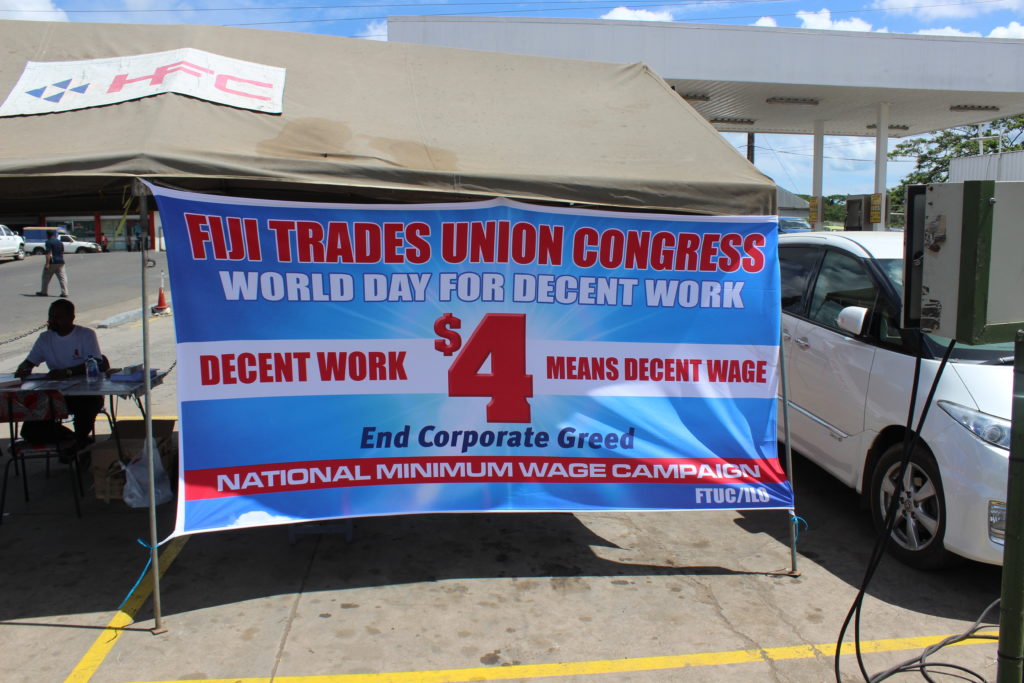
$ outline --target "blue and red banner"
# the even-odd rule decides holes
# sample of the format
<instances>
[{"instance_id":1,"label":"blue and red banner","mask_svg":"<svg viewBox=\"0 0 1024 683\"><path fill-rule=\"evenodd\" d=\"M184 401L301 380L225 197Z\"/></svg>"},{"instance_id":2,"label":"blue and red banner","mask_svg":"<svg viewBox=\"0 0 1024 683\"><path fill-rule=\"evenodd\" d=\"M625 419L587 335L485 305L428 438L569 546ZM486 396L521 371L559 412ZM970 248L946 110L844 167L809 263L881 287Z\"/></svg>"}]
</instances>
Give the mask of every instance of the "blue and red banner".
<instances>
[{"instance_id":1,"label":"blue and red banner","mask_svg":"<svg viewBox=\"0 0 1024 683\"><path fill-rule=\"evenodd\" d=\"M168 251L178 348L181 456L177 534L320 519L427 512L790 508L794 499L775 453L780 307L775 217L699 217L538 207L505 200L434 205L354 205L271 202L200 195L151 187L159 205Z\"/></svg>"}]
</instances>

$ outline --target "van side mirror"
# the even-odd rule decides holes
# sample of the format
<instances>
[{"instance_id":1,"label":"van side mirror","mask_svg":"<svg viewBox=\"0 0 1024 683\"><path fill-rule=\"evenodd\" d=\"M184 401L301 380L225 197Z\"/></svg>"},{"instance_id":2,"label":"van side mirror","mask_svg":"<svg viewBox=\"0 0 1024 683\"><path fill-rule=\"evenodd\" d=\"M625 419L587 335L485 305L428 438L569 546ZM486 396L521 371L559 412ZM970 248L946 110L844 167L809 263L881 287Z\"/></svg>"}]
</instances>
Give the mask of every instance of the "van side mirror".
<instances>
[{"instance_id":1,"label":"van side mirror","mask_svg":"<svg viewBox=\"0 0 1024 683\"><path fill-rule=\"evenodd\" d=\"M860 306L847 306L840 311L837 317L837 323L839 328L856 336L862 335L865 321L868 313L868 309Z\"/></svg>"}]
</instances>

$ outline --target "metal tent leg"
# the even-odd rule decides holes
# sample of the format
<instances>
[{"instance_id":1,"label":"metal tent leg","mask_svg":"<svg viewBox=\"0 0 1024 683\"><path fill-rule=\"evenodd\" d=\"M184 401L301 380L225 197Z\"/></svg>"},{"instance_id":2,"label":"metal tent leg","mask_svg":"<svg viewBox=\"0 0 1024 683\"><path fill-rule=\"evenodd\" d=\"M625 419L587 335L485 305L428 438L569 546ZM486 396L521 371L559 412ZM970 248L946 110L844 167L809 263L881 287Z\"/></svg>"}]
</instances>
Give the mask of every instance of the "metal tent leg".
<instances>
[{"instance_id":1,"label":"metal tent leg","mask_svg":"<svg viewBox=\"0 0 1024 683\"><path fill-rule=\"evenodd\" d=\"M785 461L786 471L793 493L794 507L788 510L789 517L790 555L791 565L789 574L793 576L799 576L797 561L797 526L798 520L795 510L795 491L793 484L792 451L790 443L790 429L788 399L788 375L785 360L785 334L780 333L779 360L781 375L782 405L785 451Z\"/></svg>"}]
</instances>

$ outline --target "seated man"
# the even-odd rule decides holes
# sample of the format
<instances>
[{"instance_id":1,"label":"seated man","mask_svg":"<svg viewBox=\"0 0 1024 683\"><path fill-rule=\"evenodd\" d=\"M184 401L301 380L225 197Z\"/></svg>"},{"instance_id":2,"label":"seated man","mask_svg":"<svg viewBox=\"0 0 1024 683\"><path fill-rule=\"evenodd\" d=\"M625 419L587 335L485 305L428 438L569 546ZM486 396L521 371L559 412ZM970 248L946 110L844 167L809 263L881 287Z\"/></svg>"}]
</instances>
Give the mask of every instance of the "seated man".
<instances>
[{"instance_id":1,"label":"seated man","mask_svg":"<svg viewBox=\"0 0 1024 683\"><path fill-rule=\"evenodd\" d=\"M40 334L26 359L18 367L14 375L23 378L29 375L33 367L45 362L49 371L47 377L53 379L63 379L85 375L85 360L91 356L96 358L101 372L108 370L108 364L101 352L95 332L88 328L75 325L75 307L69 299L58 299L49 306L48 329ZM74 416L75 438L80 449L89 443L96 416L103 407L103 396L67 396L68 411Z\"/></svg>"}]
</instances>

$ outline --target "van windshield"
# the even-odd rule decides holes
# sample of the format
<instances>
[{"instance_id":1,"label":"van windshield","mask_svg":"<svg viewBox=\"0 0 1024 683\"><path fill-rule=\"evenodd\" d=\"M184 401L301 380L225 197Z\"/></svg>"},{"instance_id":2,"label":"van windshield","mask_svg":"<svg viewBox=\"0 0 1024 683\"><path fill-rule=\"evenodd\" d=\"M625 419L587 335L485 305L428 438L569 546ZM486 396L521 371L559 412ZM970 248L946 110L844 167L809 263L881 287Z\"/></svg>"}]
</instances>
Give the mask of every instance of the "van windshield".
<instances>
[{"instance_id":1,"label":"van windshield","mask_svg":"<svg viewBox=\"0 0 1024 683\"><path fill-rule=\"evenodd\" d=\"M951 359L963 361L970 361L995 364L1013 364L1014 350L1013 342L977 345L967 345L958 343L954 348ZM903 259L877 259L876 261L882 269L886 276L892 283L902 298L903 290ZM941 358L950 342L949 338L925 332L924 337L929 351L933 356Z\"/></svg>"}]
</instances>

